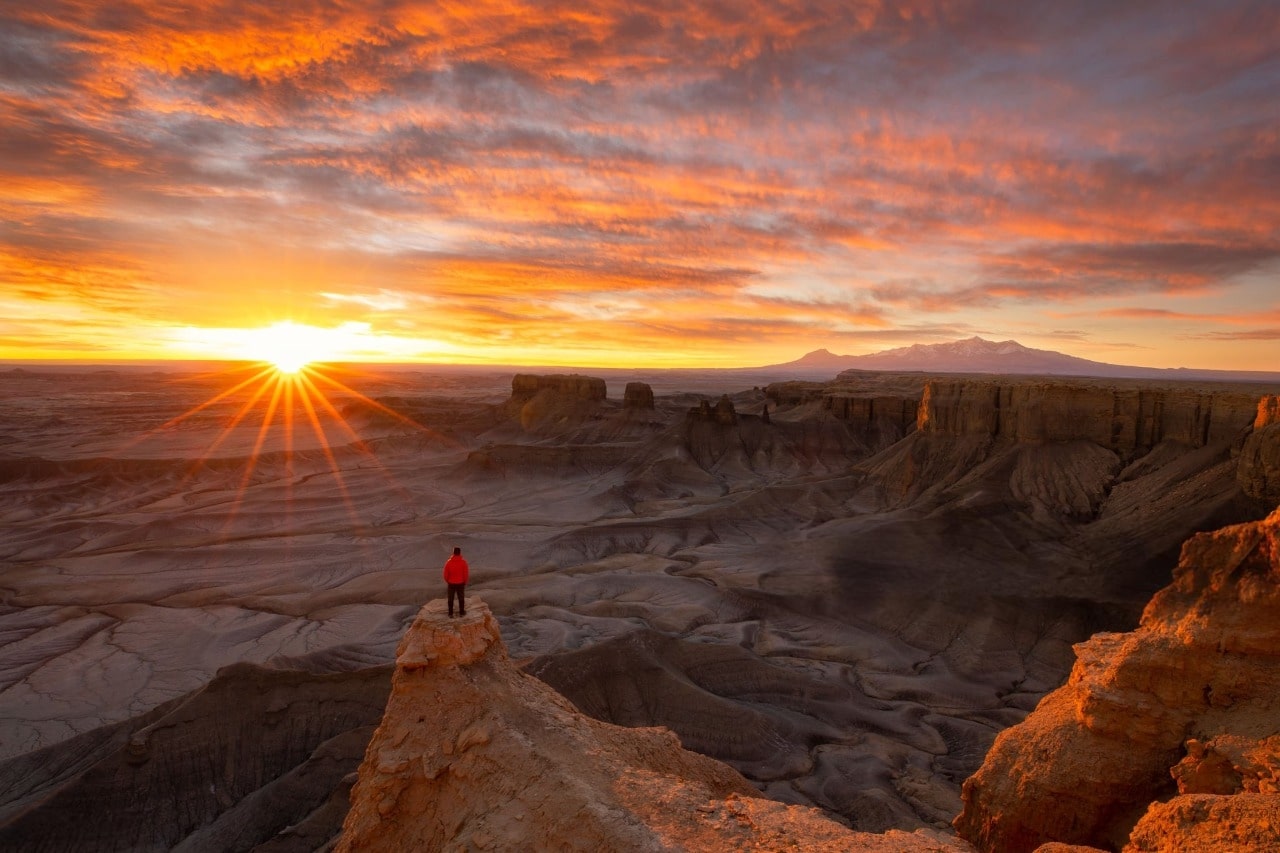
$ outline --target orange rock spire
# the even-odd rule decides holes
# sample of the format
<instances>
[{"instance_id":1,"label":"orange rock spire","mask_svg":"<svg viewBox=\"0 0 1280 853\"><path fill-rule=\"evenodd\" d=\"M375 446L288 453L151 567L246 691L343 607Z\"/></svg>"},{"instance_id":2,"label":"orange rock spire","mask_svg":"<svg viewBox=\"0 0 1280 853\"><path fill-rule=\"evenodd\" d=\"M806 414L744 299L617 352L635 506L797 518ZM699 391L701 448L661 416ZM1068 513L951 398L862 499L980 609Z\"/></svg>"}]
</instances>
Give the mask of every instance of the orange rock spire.
<instances>
[{"instance_id":1,"label":"orange rock spire","mask_svg":"<svg viewBox=\"0 0 1280 853\"><path fill-rule=\"evenodd\" d=\"M521 672L509 659L496 621L483 601L473 598L466 618L449 620L441 600L425 605L397 649L397 665L386 713L366 752L337 851L469 850L660 851L868 851L872 853L964 853L973 849L957 839L927 830L876 835L854 832L813 809L765 800L740 774L720 762L682 749L674 735L664 728L623 728L589 719L543 683Z\"/></svg>"}]
</instances>

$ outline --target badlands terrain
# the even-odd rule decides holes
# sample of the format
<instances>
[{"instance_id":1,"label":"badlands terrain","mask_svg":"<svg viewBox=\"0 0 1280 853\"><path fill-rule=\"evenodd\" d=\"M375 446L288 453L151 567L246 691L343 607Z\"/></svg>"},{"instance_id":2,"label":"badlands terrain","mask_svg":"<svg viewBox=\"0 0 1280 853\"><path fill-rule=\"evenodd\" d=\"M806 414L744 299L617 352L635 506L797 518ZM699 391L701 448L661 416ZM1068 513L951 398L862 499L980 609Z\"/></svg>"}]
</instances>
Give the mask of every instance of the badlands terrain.
<instances>
[{"instance_id":1,"label":"badlands terrain","mask_svg":"<svg viewBox=\"0 0 1280 853\"><path fill-rule=\"evenodd\" d=\"M252 373L30 368L0 373L0 847L43 849L318 849L338 834L356 768L388 701L396 646L424 603L444 594L438 568L456 544L472 563L472 593L487 602L511 659L594 719L630 726L668 726L686 748L725 761L774 802L813 806L855 830L945 833L962 809L961 785L978 770L995 739L1068 678L1077 644L1099 631L1132 630L1152 593L1169 584L1182 542L1194 533L1263 517L1280 502L1280 462L1274 425L1258 404L1277 388L1259 384L847 372L824 383L736 373L564 376L453 370L325 371L309 394L288 383L262 394Z\"/></svg>"}]
</instances>

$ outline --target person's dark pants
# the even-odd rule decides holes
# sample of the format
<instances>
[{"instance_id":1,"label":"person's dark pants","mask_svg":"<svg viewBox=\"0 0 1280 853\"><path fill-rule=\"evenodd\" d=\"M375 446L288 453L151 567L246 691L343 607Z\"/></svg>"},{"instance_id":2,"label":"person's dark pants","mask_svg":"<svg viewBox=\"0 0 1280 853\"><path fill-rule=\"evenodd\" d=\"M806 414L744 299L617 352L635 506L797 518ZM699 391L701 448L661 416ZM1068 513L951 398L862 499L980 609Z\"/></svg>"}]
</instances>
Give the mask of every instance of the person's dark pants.
<instances>
[{"instance_id":1,"label":"person's dark pants","mask_svg":"<svg viewBox=\"0 0 1280 853\"><path fill-rule=\"evenodd\" d=\"M447 602L448 604L448 615L452 618L454 610L454 600L456 595L458 603L460 616L465 616L465 584L457 584L449 583L448 588Z\"/></svg>"}]
</instances>

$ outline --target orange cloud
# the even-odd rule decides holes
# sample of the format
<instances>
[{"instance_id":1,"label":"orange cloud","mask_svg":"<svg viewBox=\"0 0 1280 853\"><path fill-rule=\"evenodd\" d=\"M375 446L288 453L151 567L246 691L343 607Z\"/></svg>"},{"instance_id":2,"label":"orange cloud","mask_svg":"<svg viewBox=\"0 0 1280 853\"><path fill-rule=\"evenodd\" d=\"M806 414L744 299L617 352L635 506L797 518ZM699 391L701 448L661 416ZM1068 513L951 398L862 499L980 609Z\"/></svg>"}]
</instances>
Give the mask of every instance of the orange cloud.
<instances>
[{"instance_id":1,"label":"orange cloud","mask_svg":"<svg viewBox=\"0 0 1280 853\"><path fill-rule=\"evenodd\" d=\"M54 302L179 328L191 323L202 294L219 294L204 323L261 326L286 317L313 323L369 322L375 334L423 333L440 324L461 358L545 353L675 359L701 336L700 359L740 360L754 346L803 349L900 330L1040 329L1065 305L1142 330L1169 315L1100 313L1147 299L1261 291L1280 263L1280 207L1274 151L1280 128L1265 96L1280 83L1268 46L1278 15L1243 4L1233 10L1116 8L1103 27L1073 8L1037 4L750 2L745 4L476 2L464 4L301 2L285 6L226 0L168 4L53 0L0 11L0 256L8 265L3 281L31 314ZM1223 358L1254 358L1223 341Z\"/></svg>"}]
</instances>

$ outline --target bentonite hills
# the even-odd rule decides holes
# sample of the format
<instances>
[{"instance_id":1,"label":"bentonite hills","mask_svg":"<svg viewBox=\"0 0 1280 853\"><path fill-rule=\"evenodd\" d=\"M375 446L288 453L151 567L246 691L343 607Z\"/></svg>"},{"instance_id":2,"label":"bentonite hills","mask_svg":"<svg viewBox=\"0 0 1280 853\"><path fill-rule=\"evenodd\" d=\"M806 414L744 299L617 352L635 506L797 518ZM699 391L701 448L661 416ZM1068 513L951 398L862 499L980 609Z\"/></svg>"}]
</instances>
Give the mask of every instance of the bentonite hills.
<instances>
[{"instance_id":1,"label":"bentonite hills","mask_svg":"<svg viewBox=\"0 0 1280 853\"><path fill-rule=\"evenodd\" d=\"M549 782L602 797L581 806L633 830L636 849L796 844L846 849L1032 850L1044 843L1138 850L1217 849L1223 826L1244 827L1228 843L1262 851L1275 835L1264 814L1276 763L1271 593L1280 457L1275 390L1263 385L849 373L830 383L784 382L738 389L715 377L623 377L397 373L317 414L339 440L282 440L250 423L224 430L242 400L209 378L187 385L103 374L45 377L36 372L4 376L0 621L0 847L39 850L316 850L335 844L346 816L378 812L351 789L375 728L481 674L506 697L483 733L428 725L405 736L438 786L460 781L445 770L473 750L480 763L459 765L479 802L521 776L473 736L504 744L524 727L548 737L532 755ZM472 594L487 604L488 649L470 663L400 672L394 651L441 588L438 567L455 544L472 560ZM440 844L504 845L532 817L499 810L449 826ZM605 790L618 775L648 782L622 793ZM210 397L218 399L172 428L163 425ZM600 758L560 766L565 751ZM666 826L648 794L672 806Z\"/></svg>"}]
</instances>

